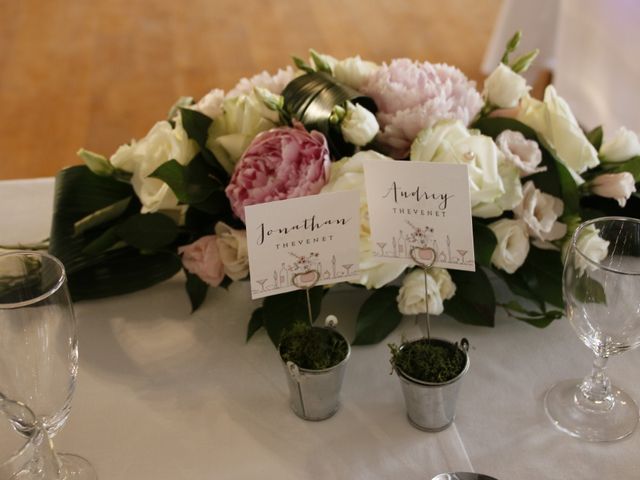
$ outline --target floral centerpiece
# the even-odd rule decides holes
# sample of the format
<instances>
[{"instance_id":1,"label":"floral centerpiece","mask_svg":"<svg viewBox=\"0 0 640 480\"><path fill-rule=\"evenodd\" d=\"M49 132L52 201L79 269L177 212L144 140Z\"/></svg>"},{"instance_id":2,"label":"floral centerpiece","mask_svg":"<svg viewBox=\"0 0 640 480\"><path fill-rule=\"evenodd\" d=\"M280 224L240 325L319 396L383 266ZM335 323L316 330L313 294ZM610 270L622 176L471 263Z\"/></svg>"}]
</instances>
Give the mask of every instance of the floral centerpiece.
<instances>
[{"instance_id":1,"label":"floral centerpiece","mask_svg":"<svg viewBox=\"0 0 640 480\"><path fill-rule=\"evenodd\" d=\"M110 158L80 149L85 165L62 170L56 178L56 194L49 250L66 264L72 295L76 300L114 295L142 289L186 271L186 289L194 310L202 304L209 288L222 288L249 275L243 207L258 203L348 189L359 190L361 198L359 286L371 291L359 312L355 343L379 342L398 324L402 315L423 312L427 301L432 314L446 313L462 322L492 326L497 308L504 308L512 317L541 327L560 317L562 253L574 229L584 219L620 211L627 202L638 204L634 186L640 177L640 143L635 133L624 129L604 138L601 127L585 133L553 86L547 87L542 101L532 98L522 73L533 61L536 51L511 60L520 38L517 33L507 46L502 62L486 80L482 93L454 66L399 59L380 65L355 57L339 60L312 51L309 62L295 58L294 65L272 75L264 73L242 80L228 93L215 88L198 101L182 97L171 110L167 119L157 122L145 137L121 146ZM477 269L474 273L431 268L426 299L422 273L408 264L384 263L373 255L364 187L364 160L458 163L468 165ZM305 293L299 291L267 298L249 320L248 337L264 326L275 342L285 328L307 317ZM501 278L514 295L509 300L497 301L493 284ZM326 289L315 287L310 294L316 316ZM595 230L584 249L597 252L605 247Z\"/></svg>"}]
</instances>

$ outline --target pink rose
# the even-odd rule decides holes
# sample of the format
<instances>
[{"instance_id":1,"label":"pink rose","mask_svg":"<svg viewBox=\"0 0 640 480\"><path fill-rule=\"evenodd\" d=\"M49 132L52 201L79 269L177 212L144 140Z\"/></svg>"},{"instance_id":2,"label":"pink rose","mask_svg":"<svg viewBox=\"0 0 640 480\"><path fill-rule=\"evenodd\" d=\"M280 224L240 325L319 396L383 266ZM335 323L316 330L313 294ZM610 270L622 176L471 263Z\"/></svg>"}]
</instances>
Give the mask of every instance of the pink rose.
<instances>
[{"instance_id":1,"label":"pink rose","mask_svg":"<svg viewBox=\"0 0 640 480\"><path fill-rule=\"evenodd\" d=\"M288 127L275 128L257 135L247 149L236 166L230 182L225 191L235 214L244 221L244 206L310 195L318 193L328 180L330 164L329 150L325 137L317 131L307 132L301 125L294 128Z\"/></svg>"},{"instance_id":2,"label":"pink rose","mask_svg":"<svg viewBox=\"0 0 640 480\"><path fill-rule=\"evenodd\" d=\"M221 283L225 275L224 268L220 255L215 234L201 237L193 243L185 246L179 247L178 253L182 255L182 262L185 269L189 272L195 275L208 284L215 287Z\"/></svg>"}]
</instances>

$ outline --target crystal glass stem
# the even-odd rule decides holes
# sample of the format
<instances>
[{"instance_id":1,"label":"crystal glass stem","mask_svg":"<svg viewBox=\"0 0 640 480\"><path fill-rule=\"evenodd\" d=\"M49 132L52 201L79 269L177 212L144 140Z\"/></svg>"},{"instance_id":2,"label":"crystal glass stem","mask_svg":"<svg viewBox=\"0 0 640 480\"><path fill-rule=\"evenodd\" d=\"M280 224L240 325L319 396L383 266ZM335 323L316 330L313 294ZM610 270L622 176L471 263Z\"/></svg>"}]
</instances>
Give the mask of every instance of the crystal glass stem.
<instances>
[{"instance_id":1,"label":"crystal glass stem","mask_svg":"<svg viewBox=\"0 0 640 480\"><path fill-rule=\"evenodd\" d=\"M585 377L579 388L576 398L577 404L582 408L593 411L608 411L614 406L614 397L612 393L611 383L609 378L606 373L606 365L609 357L596 355L593 364L591 373Z\"/></svg>"}]
</instances>

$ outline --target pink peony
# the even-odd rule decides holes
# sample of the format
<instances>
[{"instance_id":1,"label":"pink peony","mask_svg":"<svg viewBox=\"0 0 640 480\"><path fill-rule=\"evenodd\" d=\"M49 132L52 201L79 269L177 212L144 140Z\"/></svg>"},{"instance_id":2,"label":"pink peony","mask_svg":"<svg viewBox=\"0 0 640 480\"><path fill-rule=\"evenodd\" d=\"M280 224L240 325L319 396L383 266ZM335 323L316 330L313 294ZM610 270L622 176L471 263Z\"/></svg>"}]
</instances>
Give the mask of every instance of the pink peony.
<instances>
[{"instance_id":1,"label":"pink peony","mask_svg":"<svg viewBox=\"0 0 640 480\"><path fill-rule=\"evenodd\" d=\"M242 156L236 166L230 182L226 189L226 194L236 215L244 221L244 206L310 195L318 193L328 180L330 164L329 150L325 137L317 131L308 132L301 126L276 128L257 135Z\"/></svg>"},{"instance_id":2,"label":"pink peony","mask_svg":"<svg viewBox=\"0 0 640 480\"><path fill-rule=\"evenodd\" d=\"M265 71L248 79L244 78L239 81L234 88L227 93L227 98L250 94L255 87L264 88L279 96L285 87L295 76L294 70L289 66L284 69L280 69L274 76Z\"/></svg>"},{"instance_id":3,"label":"pink peony","mask_svg":"<svg viewBox=\"0 0 640 480\"><path fill-rule=\"evenodd\" d=\"M395 59L389 65L385 64L374 73L363 87L362 92L372 97L379 108L377 116L381 129L378 139L386 146L390 154L396 158L405 158L414 139L421 130L432 127L437 121L445 119L460 119L466 126L482 108L483 102L482 97L475 88L475 82L469 81L460 70L445 64L418 63L407 59Z\"/></svg>"},{"instance_id":4,"label":"pink peony","mask_svg":"<svg viewBox=\"0 0 640 480\"><path fill-rule=\"evenodd\" d=\"M178 253L182 255L182 262L185 269L191 273L196 275L202 280L208 284L215 287L221 283L225 275L224 268L218 248L216 235L210 235L208 236L203 236L193 243L185 246L179 247Z\"/></svg>"}]
</instances>

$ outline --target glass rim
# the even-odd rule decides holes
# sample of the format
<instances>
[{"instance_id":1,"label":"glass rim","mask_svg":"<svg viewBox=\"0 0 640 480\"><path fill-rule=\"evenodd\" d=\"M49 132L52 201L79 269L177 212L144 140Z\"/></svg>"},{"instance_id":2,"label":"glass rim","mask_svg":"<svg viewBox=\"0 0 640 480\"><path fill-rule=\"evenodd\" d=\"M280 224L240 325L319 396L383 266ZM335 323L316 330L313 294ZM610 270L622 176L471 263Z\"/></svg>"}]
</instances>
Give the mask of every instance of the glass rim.
<instances>
[{"instance_id":1,"label":"glass rim","mask_svg":"<svg viewBox=\"0 0 640 480\"><path fill-rule=\"evenodd\" d=\"M12 309L19 308L36 304L56 293L66 281L66 271L61 261L56 257L46 252L23 250L18 250L0 254L0 261L4 258L13 256L17 257L36 256L43 257L51 261L59 268L60 274L56 282L45 292L35 297L25 300L19 302L7 303L0 302L0 309Z\"/></svg>"},{"instance_id":2,"label":"glass rim","mask_svg":"<svg viewBox=\"0 0 640 480\"><path fill-rule=\"evenodd\" d=\"M612 221L616 221L624 223L634 223L640 225L640 220L632 217L618 216L606 216L588 220L582 223L578 226L573 234L571 242L571 247L577 251L583 259L592 265L603 270L619 274L636 276L640 275L640 270L634 271L630 271L605 265L600 262L595 260L590 257L578 247L577 242L580 232L586 228L599 222Z\"/></svg>"}]
</instances>

